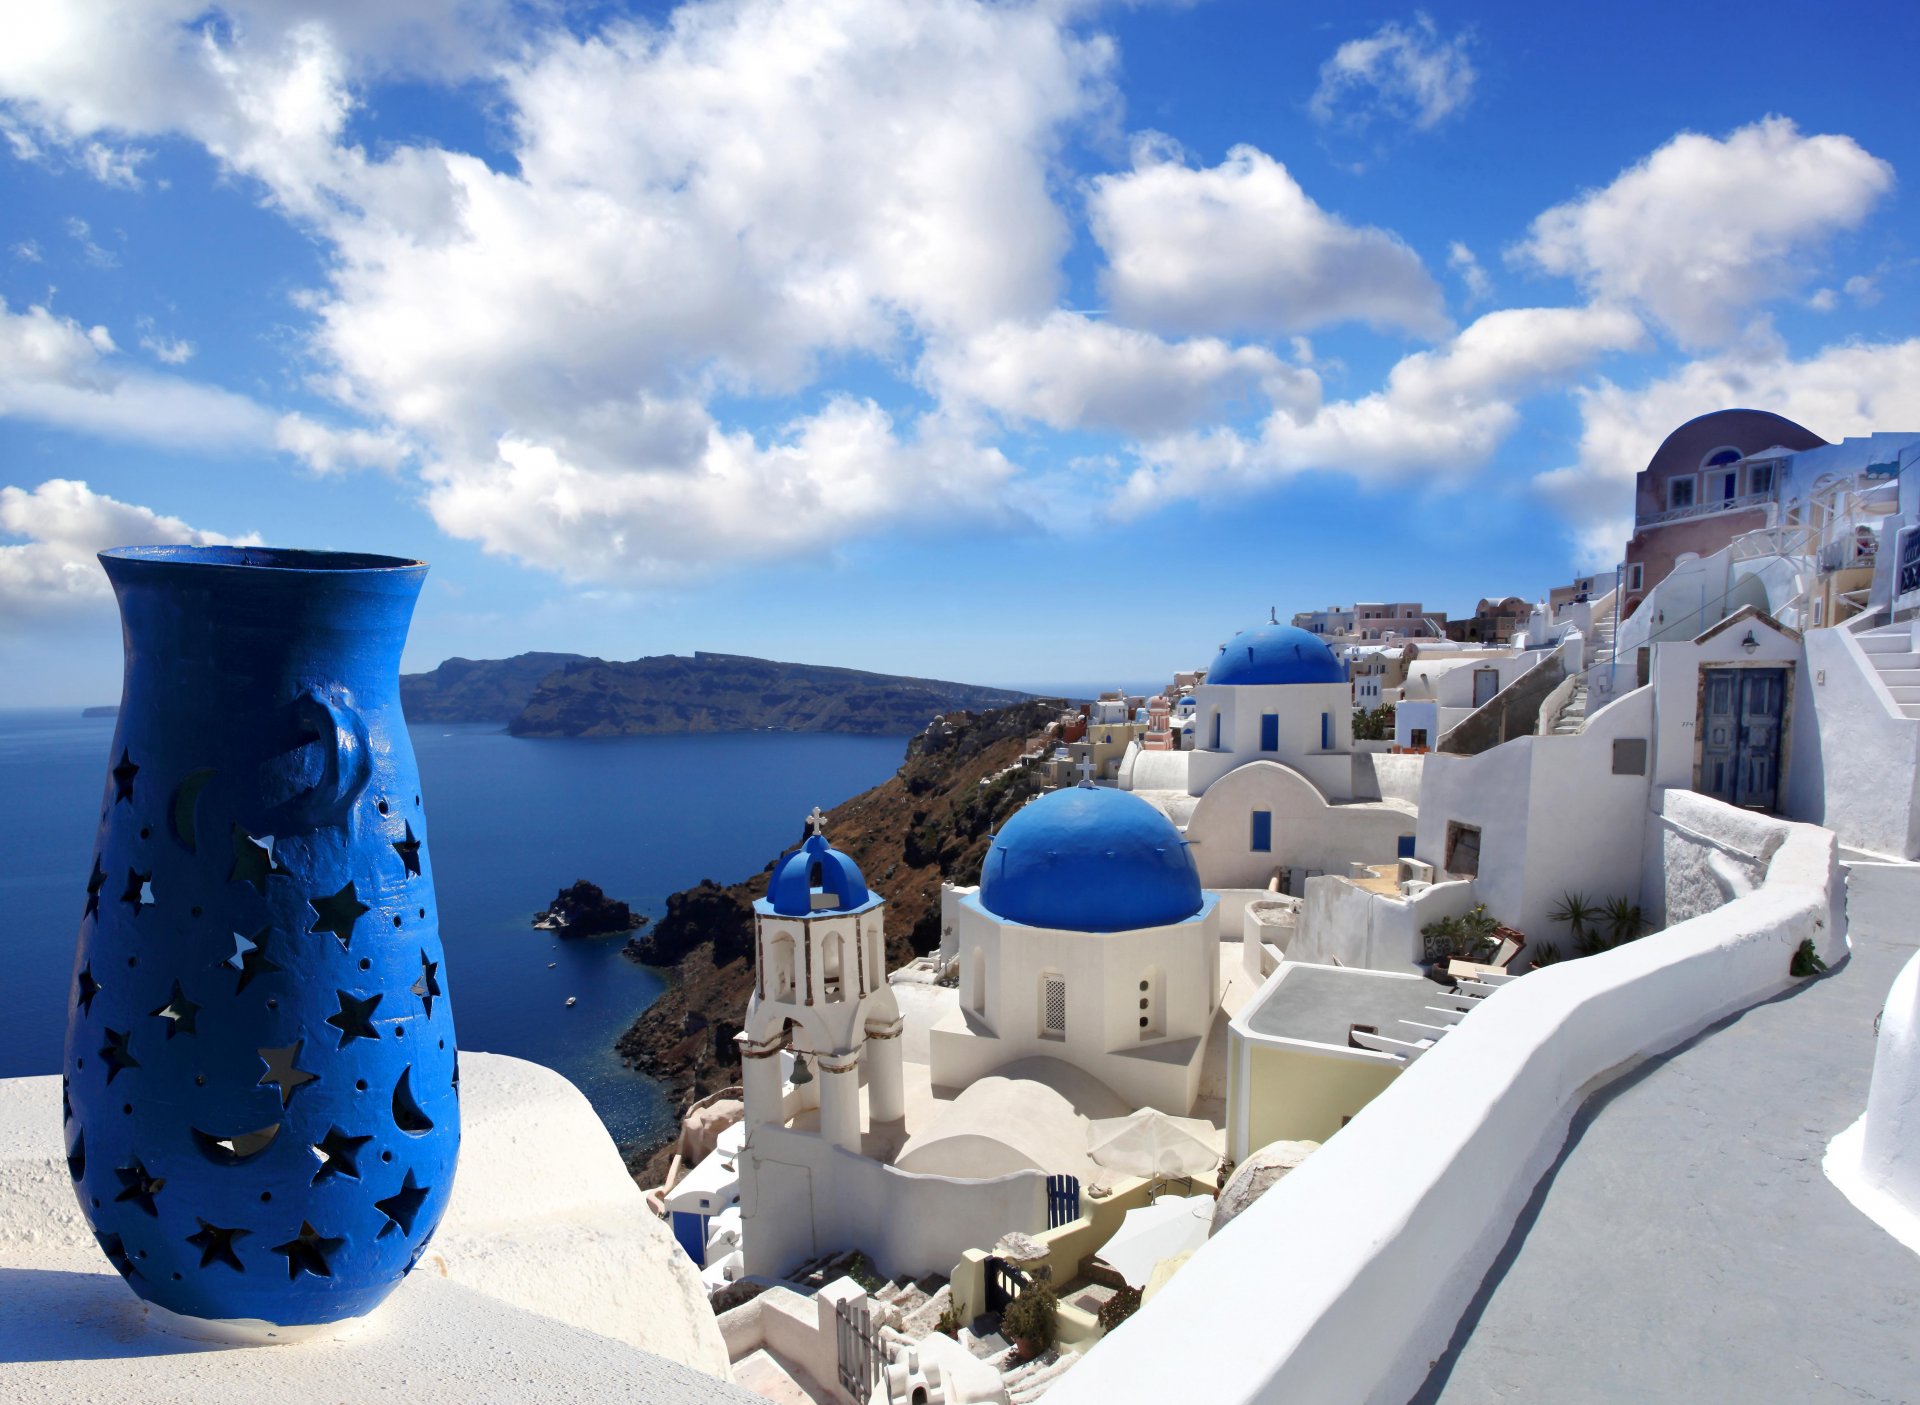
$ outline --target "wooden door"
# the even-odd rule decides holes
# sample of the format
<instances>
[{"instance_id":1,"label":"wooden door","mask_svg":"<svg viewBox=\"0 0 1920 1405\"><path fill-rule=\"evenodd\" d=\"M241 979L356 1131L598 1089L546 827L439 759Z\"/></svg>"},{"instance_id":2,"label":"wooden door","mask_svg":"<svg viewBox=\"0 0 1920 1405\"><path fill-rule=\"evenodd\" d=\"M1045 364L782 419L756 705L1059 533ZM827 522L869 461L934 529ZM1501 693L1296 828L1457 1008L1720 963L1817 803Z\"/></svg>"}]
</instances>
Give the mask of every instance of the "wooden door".
<instances>
[{"instance_id":1,"label":"wooden door","mask_svg":"<svg viewBox=\"0 0 1920 1405\"><path fill-rule=\"evenodd\" d=\"M1780 744L1786 697L1787 670L1783 668L1738 669L1712 668L1703 670L1702 749L1695 789L1740 807L1772 811L1778 801Z\"/></svg>"}]
</instances>

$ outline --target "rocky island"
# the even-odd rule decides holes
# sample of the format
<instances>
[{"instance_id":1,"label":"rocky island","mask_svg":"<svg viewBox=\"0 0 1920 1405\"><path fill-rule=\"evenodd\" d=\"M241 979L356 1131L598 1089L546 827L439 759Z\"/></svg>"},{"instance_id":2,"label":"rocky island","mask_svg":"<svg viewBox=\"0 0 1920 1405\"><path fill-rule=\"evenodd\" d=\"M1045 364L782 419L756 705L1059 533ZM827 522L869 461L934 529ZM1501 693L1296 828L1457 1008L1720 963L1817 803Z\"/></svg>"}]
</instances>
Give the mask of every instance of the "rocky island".
<instances>
[{"instance_id":1,"label":"rocky island","mask_svg":"<svg viewBox=\"0 0 1920 1405\"><path fill-rule=\"evenodd\" d=\"M633 914L627 902L608 899L600 887L583 879L559 891L549 908L534 915L533 926L537 929L551 931L565 938L589 937L630 932L646 925L649 919Z\"/></svg>"},{"instance_id":2,"label":"rocky island","mask_svg":"<svg viewBox=\"0 0 1920 1405\"><path fill-rule=\"evenodd\" d=\"M932 716L951 711L992 709L1026 701L1029 695L1006 689L698 651L691 656L663 655L618 662L565 653L528 653L501 660L448 659L431 672L401 677L402 704L413 722L504 722L512 735L527 737L594 737L773 730L907 736L919 731Z\"/></svg>"},{"instance_id":3,"label":"rocky island","mask_svg":"<svg viewBox=\"0 0 1920 1405\"><path fill-rule=\"evenodd\" d=\"M830 811L827 828L834 844L858 861L869 883L886 896L888 964L897 965L939 946L940 882L976 883L991 832L1033 794L1031 773L1014 765L1045 724L1058 716L1057 704L1027 703L980 713L949 713L908 741L904 763L895 776ZM675 1109L739 1080L739 1057L732 1038L739 1030L753 978L751 902L765 893L768 870L725 886L708 879L668 898L664 917L627 947L630 955L668 971L669 986L616 1042L623 1062L661 1082ZM626 1147L629 1163L646 1185L660 1183L671 1143Z\"/></svg>"}]
</instances>

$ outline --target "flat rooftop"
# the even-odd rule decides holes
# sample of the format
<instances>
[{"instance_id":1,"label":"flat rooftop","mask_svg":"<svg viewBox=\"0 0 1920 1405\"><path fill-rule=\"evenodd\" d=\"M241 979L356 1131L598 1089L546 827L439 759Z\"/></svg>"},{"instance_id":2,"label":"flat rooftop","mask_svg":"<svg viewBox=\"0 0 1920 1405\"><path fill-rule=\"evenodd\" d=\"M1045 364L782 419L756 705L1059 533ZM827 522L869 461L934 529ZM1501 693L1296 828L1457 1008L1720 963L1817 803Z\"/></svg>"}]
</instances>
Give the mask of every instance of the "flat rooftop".
<instances>
[{"instance_id":1,"label":"flat rooftop","mask_svg":"<svg viewBox=\"0 0 1920 1405\"><path fill-rule=\"evenodd\" d=\"M1346 1047L1351 1024L1369 1025L1390 1038L1412 1037L1413 1031L1394 1032L1403 1019L1437 1025L1432 1008L1458 1004L1458 998L1445 988L1421 976L1303 963L1287 963L1282 974L1244 1020L1255 1034Z\"/></svg>"},{"instance_id":2,"label":"flat rooftop","mask_svg":"<svg viewBox=\"0 0 1920 1405\"><path fill-rule=\"evenodd\" d=\"M1544 1177L1415 1402L1551 1401L1561 1405L1606 1401L1920 1402L1920 1258L1855 1208L1821 1170L1828 1143L1865 1108L1874 1051L1875 1021L1895 974L1920 942L1911 914L1920 898L1920 868L1870 865L1850 868L1848 902L1852 955L1829 972L1724 1022L1601 1088L1577 1114L1559 1161Z\"/></svg>"}]
</instances>

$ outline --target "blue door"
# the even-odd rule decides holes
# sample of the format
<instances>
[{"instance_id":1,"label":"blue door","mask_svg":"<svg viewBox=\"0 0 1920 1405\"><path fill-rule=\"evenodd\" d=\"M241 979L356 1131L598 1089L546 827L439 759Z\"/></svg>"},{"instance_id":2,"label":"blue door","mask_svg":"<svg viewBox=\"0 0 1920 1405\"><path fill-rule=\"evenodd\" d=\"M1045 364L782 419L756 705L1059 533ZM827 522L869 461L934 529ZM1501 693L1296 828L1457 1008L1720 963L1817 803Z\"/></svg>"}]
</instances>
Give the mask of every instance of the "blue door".
<instances>
[{"instance_id":1,"label":"blue door","mask_svg":"<svg viewBox=\"0 0 1920 1405\"><path fill-rule=\"evenodd\" d=\"M1740 807L1770 811L1776 807L1779 784L1779 755L1787 687L1786 668L1708 668L1702 670L1701 761L1695 780L1696 790Z\"/></svg>"},{"instance_id":2,"label":"blue door","mask_svg":"<svg viewBox=\"0 0 1920 1405\"><path fill-rule=\"evenodd\" d=\"M1252 812L1250 848L1254 852L1270 852L1272 828L1270 811L1261 810Z\"/></svg>"},{"instance_id":3,"label":"blue door","mask_svg":"<svg viewBox=\"0 0 1920 1405\"><path fill-rule=\"evenodd\" d=\"M697 1267L704 1267L707 1217L694 1212L674 1211L671 1217L674 1237L692 1259Z\"/></svg>"}]
</instances>

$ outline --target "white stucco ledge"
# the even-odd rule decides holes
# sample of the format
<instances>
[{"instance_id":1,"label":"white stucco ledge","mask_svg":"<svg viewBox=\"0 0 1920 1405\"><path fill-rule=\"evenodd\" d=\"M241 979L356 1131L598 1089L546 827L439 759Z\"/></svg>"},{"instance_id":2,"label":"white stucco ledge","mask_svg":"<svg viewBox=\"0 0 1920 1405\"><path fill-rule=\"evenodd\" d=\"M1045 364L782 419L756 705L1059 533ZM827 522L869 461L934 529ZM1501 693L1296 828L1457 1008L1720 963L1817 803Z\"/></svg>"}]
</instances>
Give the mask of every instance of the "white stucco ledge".
<instances>
[{"instance_id":1,"label":"white stucco ledge","mask_svg":"<svg viewBox=\"0 0 1920 1405\"><path fill-rule=\"evenodd\" d=\"M214 1404L268 1400L366 1400L392 1393L424 1402L518 1402L612 1400L656 1402L754 1401L726 1380L728 1354L691 1263L650 1212L585 1097L557 1073L519 1059L462 1052L463 1143L456 1185L440 1229L417 1269L374 1314L348 1332L279 1346L220 1346L166 1331L100 1255L72 1194L62 1147L58 1076L0 1080L0 1401Z\"/></svg>"}]
</instances>

